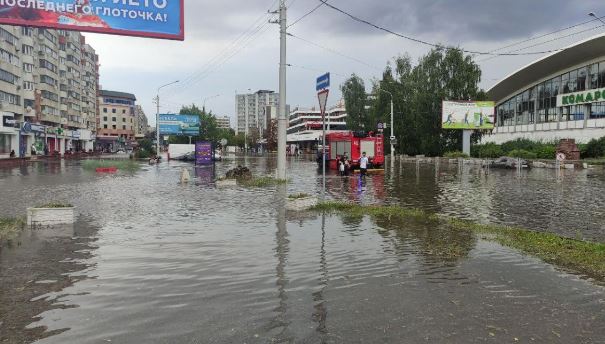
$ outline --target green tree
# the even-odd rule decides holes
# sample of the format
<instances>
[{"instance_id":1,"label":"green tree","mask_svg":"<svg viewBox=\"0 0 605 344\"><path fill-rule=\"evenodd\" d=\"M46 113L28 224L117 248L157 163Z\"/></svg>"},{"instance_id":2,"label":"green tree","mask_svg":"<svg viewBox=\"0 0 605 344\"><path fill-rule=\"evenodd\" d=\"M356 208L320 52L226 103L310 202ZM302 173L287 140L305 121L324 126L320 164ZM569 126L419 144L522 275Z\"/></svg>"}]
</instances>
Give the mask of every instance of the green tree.
<instances>
[{"instance_id":1,"label":"green tree","mask_svg":"<svg viewBox=\"0 0 605 344\"><path fill-rule=\"evenodd\" d=\"M366 125L367 119L365 107L367 97L364 82L361 78L354 74L341 86L341 91L344 99L347 112L347 127L351 130L362 130Z\"/></svg>"},{"instance_id":2,"label":"green tree","mask_svg":"<svg viewBox=\"0 0 605 344\"><path fill-rule=\"evenodd\" d=\"M441 130L441 112L443 100L486 100L486 95L478 86L481 76L481 70L472 58L458 49L438 47L434 49L418 61L414 67L409 56L399 56L393 61L394 69L390 64L386 67L381 80L373 84L373 93L377 96L372 103L370 114L367 118L371 121L390 122L390 95L378 89L392 92L394 100L394 129L399 143L396 148L398 152L413 155L417 154L440 155L447 151L461 150L462 142L462 130ZM477 132L472 136L475 142L480 139L481 133ZM347 89L357 83L349 78ZM346 82L343 86L343 95L345 87Z\"/></svg>"}]
</instances>

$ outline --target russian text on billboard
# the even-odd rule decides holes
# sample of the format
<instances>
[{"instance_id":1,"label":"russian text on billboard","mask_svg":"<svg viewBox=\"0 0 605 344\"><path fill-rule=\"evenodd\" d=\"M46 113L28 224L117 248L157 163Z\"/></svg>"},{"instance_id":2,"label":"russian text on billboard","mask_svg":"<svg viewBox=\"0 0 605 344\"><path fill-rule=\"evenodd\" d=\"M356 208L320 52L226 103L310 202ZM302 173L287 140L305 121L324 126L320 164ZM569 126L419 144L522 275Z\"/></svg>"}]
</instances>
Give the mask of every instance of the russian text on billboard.
<instances>
[{"instance_id":1,"label":"russian text on billboard","mask_svg":"<svg viewBox=\"0 0 605 344\"><path fill-rule=\"evenodd\" d=\"M54 0L50 1L40 0L0 0L0 24L19 25L91 32L180 40L184 40L184 0Z\"/></svg>"}]
</instances>

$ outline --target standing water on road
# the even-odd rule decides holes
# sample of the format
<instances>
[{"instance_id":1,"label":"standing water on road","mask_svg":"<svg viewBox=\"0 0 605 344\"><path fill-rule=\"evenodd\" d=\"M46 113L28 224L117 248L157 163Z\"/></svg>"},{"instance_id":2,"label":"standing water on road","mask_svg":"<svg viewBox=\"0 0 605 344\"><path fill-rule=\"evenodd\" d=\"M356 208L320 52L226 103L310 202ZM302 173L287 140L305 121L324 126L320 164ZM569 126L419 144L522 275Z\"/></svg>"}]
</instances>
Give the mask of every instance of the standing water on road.
<instances>
[{"instance_id":1,"label":"standing water on road","mask_svg":"<svg viewBox=\"0 0 605 344\"><path fill-rule=\"evenodd\" d=\"M463 231L453 231L416 220L394 226L368 217L285 212L283 205L285 195L300 192L320 194L321 182L315 163L303 160L289 161L289 185L267 188L215 188L214 179L239 164L249 166L256 175L273 174L275 161L265 158L240 158L197 169L179 162L148 166L133 174L97 175L83 170L77 162L40 164L0 170L0 186L7 196L0 199L0 215L9 216L24 213L25 207L60 200L76 205L79 217L73 228L51 233L43 230L23 233L21 237L4 246L0 252L0 342L81 343L250 343L295 342L316 343L485 342L600 343L605 337L605 290L589 281L563 272L541 261ZM382 176L368 176L364 184L356 178L328 177L329 197L366 204L395 204L473 220L514 225L597 241L605 241L605 215L600 204L604 176L598 172L568 171L559 179L553 171L486 171L470 166L396 164ZM189 184L179 184L180 168L189 167L193 179Z\"/></svg>"}]
</instances>

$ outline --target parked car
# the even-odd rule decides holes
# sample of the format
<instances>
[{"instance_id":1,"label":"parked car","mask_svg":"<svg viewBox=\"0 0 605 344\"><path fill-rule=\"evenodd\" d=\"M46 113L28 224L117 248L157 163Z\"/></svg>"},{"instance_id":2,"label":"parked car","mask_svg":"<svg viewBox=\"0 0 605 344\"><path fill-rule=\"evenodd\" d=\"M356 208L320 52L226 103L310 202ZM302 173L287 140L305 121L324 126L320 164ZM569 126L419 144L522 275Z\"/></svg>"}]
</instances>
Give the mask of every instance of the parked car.
<instances>
[{"instance_id":1,"label":"parked car","mask_svg":"<svg viewBox=\"0 0 605 344\"><path fill-rule=\"evenodd\" d=\"M524 168L528 168L529 166L528 162L527 161L523 159L519 159L511 157L501 157L491 163L489 167L495 168L499 168L512 169L517 168L517 164L520 162L521 167Z\"/></svg>"}]
</instances>

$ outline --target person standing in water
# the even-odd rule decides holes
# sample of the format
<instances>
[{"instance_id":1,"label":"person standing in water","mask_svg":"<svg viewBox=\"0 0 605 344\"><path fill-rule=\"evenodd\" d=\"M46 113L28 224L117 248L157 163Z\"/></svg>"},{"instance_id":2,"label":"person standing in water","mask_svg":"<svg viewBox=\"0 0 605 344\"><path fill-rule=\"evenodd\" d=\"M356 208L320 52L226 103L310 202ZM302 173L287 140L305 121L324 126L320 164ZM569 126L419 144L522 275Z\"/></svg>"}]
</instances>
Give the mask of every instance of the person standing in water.
<instances>
[{"instance_id":1,"label":"person standing in water","mask_svg":"<svg viewBox=\"0 0 605 344\"><path fill-rule=\"evenodd\" d=\"M367 168L369 161L367 155L366 157L366 152L364 152L363 151L362 156L359 161L360 163L360 178L363 177L365 177L367 173Z\"/></svg>"}]
</instances>

